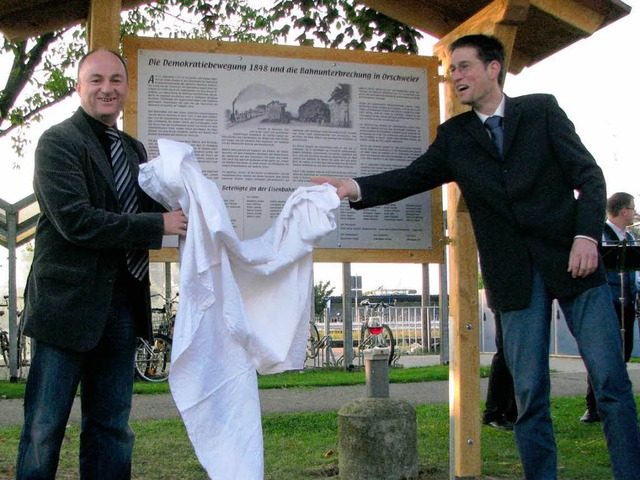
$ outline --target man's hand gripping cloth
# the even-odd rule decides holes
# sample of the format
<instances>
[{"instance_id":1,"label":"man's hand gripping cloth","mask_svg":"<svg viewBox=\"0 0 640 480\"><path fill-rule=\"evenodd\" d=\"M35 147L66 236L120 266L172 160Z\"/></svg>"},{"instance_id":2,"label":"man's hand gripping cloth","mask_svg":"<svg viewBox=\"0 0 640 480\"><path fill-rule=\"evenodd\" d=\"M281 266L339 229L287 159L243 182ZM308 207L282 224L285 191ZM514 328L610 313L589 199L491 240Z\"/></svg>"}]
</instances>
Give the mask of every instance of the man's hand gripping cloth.
<instances>
[{"instance_id":1,"label":"man's hand gripping cloth","mask_svg":"<svg viewBox=\"0 0 640 480\"><path fill-rule=\"evenodd\" d=\"M335 188L328 185L297 188L270 229L258 238L240 241L233 228L221 195L215 183L203 176L191 146L170 140L159 139L159 157L141 166L139 181L146 193L169 209L182 208L189 219L187 236L180 241L180 299L173 340L172 363L169 379L171 391L199 460L211 478L223 480L250 480L263 478L263 442L256 372L267 374L303 368L312 296L312 249L320 238L335 229L334 211L340 204Z\"/></svg>"}]
</instances>

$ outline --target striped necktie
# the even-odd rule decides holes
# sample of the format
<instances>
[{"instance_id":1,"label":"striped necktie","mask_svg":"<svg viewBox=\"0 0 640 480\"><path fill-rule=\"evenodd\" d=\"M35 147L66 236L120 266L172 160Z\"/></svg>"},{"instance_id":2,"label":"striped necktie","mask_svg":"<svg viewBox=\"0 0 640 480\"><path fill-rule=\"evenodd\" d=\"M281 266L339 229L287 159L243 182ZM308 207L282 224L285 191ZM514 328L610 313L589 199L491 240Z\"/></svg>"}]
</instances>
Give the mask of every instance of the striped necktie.
<instances>
[{"instance_id":1,"label":"striped necktie","mask_svg":"<svg viewBox=\"0 0 640 480\"><path fill-rule=\"evenodd\" d=\"M118 132L115 128L109 127L106 132L111 141L111 160L121 213L139 213L139 205L131 172L125 155L122 141ZM141 280L144 278L148 270L148 254L146 250L129 250L126 252L127 266L129 271L136 279Z\"/></svg>"},{"instance_id":2,"label":"striped necktie","mask_svg":"<svg viewBox=\"0 0 640 480\"><path fill-rule=\"evenodd\" d=\"M487 129L489 130L491 138L501 158L503 157L503 140L504 135L502 123L503 120L502 117L494 115L486 119L484 123Z\"/></svg>"}]
</instances>

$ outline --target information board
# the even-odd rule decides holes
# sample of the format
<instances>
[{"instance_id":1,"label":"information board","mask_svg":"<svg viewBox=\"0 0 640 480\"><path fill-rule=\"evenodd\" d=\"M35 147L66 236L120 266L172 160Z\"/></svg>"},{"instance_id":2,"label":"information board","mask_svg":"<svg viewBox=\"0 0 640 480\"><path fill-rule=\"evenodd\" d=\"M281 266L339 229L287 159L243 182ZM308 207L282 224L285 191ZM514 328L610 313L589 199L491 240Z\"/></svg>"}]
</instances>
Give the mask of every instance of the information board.
<instances>
[{"instance_id":1,"label":"information board","mask_svg":"<svg viewBox=\"0 0 640 480\"><path fill-rule=\"evenodd\" d=\"M130 73L131 92L125 110L125 129L145 144L151 159L158 155L157 139L166 138L191 144L204 174L220 188L234 226L240 238L251 238L259 235L271 225L291 193L301 185L309 185L311 175L350 177L366 175L406 165L426 150L438 124L438 86L437 59L431 57L298 47L136 37L125 37L124 51ZM344 201L338 213L338 227L314 252L315 261L443 263L442 195L439 189L392 204L355 212Z\"/></svg>"}]
</instances>

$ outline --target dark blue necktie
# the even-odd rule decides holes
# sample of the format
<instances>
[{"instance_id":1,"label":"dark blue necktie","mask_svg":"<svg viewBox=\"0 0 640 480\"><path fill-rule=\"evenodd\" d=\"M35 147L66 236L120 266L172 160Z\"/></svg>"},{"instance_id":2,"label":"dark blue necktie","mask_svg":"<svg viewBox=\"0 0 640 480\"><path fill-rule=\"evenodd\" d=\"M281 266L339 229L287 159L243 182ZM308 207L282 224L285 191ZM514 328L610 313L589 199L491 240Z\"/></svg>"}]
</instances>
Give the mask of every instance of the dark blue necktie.
<instances>
[{"instance_id":1,"label":"dark blue necktie","mask_svg":"<svg viewBox=\"0 0 640 480\"><path fill-rule=\"evenodd\" d=\"M122 141L118 132L115 128L107 128L106 132L111 141L111 160L121 213L139 213L139 205L131 172L125 155ZM129 250L126 254L128 271L138 280L142 280L148 271L148 253L144 250Z\"/></svg>"},{"instance_id":2,"label":"dark blue necktie","mask_svg":"<svg viewBox=\"0 0 640 480\"><path fill-rule=\"evenodd\" d=\"M484 123L486 127L489 131L491 138L497 150L501 159L503 156L503 149L504 133L502 124L503 118L499 116L494 115L486 119Z\"/></svg>"}]
</instances>

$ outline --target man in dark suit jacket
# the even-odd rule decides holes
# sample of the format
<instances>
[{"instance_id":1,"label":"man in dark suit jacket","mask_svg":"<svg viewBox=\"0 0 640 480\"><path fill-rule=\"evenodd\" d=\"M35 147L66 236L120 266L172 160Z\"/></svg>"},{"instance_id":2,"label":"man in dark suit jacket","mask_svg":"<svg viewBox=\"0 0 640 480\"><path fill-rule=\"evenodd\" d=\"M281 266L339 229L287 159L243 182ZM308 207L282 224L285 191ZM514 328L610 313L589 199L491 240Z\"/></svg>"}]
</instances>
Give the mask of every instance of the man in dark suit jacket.
<instances>
[{"instance_id":1,"label":"man in dark suit jacket","mask_svg":"<svg viewBox=\"0 0 640 480\"><path fill-rule=\"evenodd\" d=\"M313 177L312 182L334 184L341 198L349 198L352 208L360 209L393 202L449 182L456 182L467 203L477 240L480 261L490 306L501 314L505 357L514 379L518 413L514 431L526 479L556 479L557 454L549 407L549 343L552 299L558 299L580 348L602 410L612 467L616 479L640 478L640 434L631 386L622 357L617 323L598 250L606 197L604 178L600 168L580 140L573 125L552 96L542 94L511 98L501 93L505 72L505 49L497 39L483 35L470 35L452 42L449 79L460 101L474 109L449 119L439 127L437 137L426 152L407 167L357 179ZM593 342L593 338L607 338L607 342Z\"/></svg>"},{"instance_id":2,"label":"man in dark suit jacket","mask_svg":"<svg viewBox=\"0 0 640 480\"><path fill-rule=\"evenodd\" d=\"M55 478L60 450L69 414L77 389L81 385L82 419L80 442L80 478L130 478L133 433L128 425L131 404L136 336L151 337L151 323L147 249L161 247L163 234L185 234L187 220L181 210L166 213L137 187L138 164L147 160L144 147L130 136L114 130L124 149L124 179L132 185L138 207L122 208L111 163L111 141L106 128L114 127L123 107L128 91L127 71L123 60L117 53L102 49L87 54L79 63L77 89L82 107L70 118L46 131L39 140L35 158L34 188L41 210L35 237L34 257L25 294L25 334L32 337L35 351L29 373L25 397L25 419L20 441L16 472L16 479ZM142 266L135 278L126 260L129 252L136 253Z\"/></svg>"},{"instance_id":3,"label":"man in dark suit jacket","mask_svg":"<svg viewBox=\"0 0 640 480\"><path fill-rule=\"evenodd\" d=\"M620 270L615 268L607 270L607 282L611 290L614 309L617 315L620 328L624 330L624 359L625 363L629 361L633 349L634 335L634 326L636 318L636 300L638 289L635 271L627 270L622 272L622 283ZM626 229L634 223L635 215L635 201L633 195L625 192L616 192L608 198L606 208L607 216L602 237L602 245L616 246L625 241L628 246L635 245L636 241L632 234ZM597 404L591 383L588 377L587 384L587 393L585 398L587 409L579 421L586 423L593 423L602 421L597 409Z\"/></svg>"}]
</instances>

